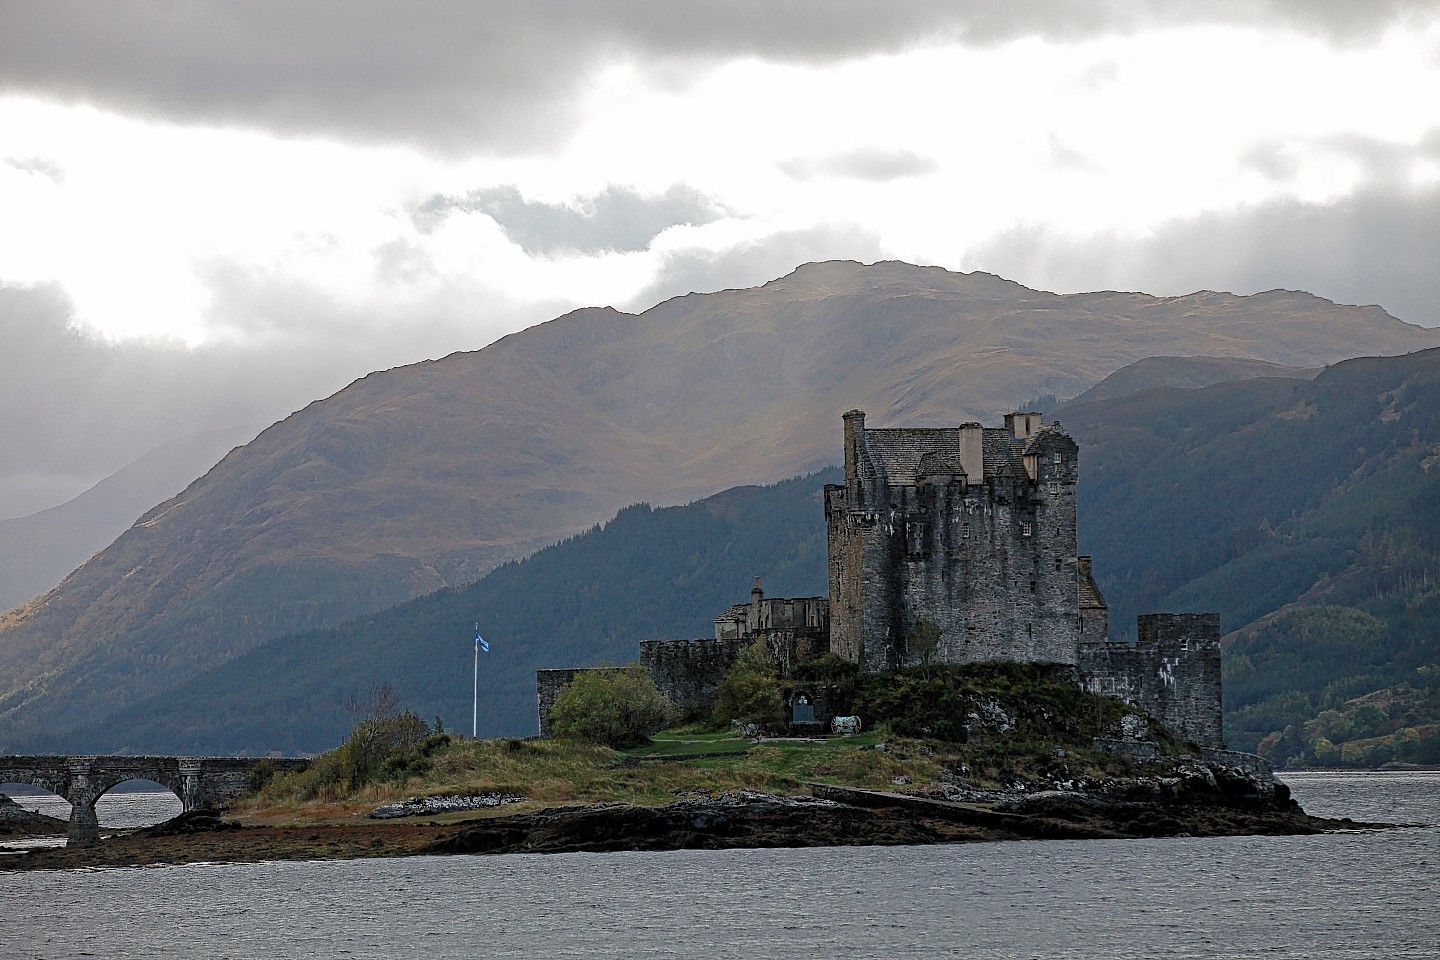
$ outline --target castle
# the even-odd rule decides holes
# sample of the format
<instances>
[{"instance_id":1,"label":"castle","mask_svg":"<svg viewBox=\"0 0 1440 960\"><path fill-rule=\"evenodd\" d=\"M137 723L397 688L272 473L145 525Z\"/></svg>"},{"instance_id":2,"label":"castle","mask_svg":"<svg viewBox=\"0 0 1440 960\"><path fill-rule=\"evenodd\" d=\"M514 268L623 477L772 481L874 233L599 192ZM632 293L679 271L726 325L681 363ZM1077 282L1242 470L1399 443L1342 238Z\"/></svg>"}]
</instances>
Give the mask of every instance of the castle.
<instances>
[{"instance_id":1,"label":"castle","mask_svg":"<svg viewBox=\"0 0 1440 960\"><path fill-rule=\"evenodd\" d=\"M864 412L853 410L843 415L845 483L825 486L824 506L828 538L828 598L766 599L757 579L749 604L736 605L717 617L713 639L642 642L641 662L674 704L690 714L709 710L717 684L746 642L766 641L787 676L791 664L828 650L872 673L928 662L955 664L990 661L1058 664L1070 669L1081 688L1134 703L1179 736L1208 748L1222 748L1219 621L1217 614L1153 614L1139 617L1137 644L1108 641L1107 607L1091 575L1090 557L1078 555L1075 494L1079 473L1079 447L1058 422L1046 425L1038 413L1010 413L1001 428L972 423L942 428L866 428ZM809 729L830 719L826 690L787 684L784 691L794 729ZM541 735L548 733L548 706L576 671L538 672Z\"/></svg>"}]
</instances>

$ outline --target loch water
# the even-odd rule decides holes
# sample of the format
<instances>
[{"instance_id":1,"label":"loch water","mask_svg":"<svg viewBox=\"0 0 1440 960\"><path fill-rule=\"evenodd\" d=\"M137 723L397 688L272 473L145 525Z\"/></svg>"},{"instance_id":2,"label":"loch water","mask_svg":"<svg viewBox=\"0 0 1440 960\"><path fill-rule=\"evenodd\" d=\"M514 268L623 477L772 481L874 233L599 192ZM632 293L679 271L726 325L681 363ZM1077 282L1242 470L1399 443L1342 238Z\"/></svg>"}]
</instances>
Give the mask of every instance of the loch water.
<instances>
[{"instance_id":1,"label":"loch water","mask_svg":"<svg viewBox=\"0 0 1440 960\"><path fill-rule=\"evenodd\" d=\"M387 860L218 864L0 874L0 958L154 957L273 958L701 957L708 958L1268 958L1436 958L1440 947L1440 772L1284 774L1307 811L1324 816L1423 824L1398 830L1344 832L1320 836L1106 841L1026 841L920 847L871 847L700 852L428 857Z\"/></svg>"}]
</instances>

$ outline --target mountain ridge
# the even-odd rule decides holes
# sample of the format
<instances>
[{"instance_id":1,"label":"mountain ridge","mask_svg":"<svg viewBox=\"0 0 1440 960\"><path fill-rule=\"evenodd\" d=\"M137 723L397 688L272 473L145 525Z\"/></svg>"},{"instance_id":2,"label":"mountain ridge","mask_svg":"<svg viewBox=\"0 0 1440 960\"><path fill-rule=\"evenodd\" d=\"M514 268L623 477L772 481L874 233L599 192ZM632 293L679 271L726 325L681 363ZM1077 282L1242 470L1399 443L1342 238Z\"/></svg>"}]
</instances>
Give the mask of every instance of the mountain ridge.
<instances>
[{"instance_id":1,"label":"mountain ridge","mask_svg":"<svg viewBox=\"0 0 1440 960\"><path fill-rule=\"evenodd\" d=\"M1304 296L1053 294L996 278L890 262L869 266L844 262L808 265L760 287L674 298L638 314L589 307L504 338L481 350L370 374L263 431L169 501L157 506L49 593L0 616L0 733L70 691L86 689L83 710L100 717L130 697L152 695L277 636L375 611L446 585L471 582L495 565L584 528L632 502L676 503L740 484L772 481L836 462L839 412L859 405L885 422L938 423L994 419L1010 397L1082 390L1126 363L1157 353L1222 354L1319 365L1362 352L1400 351L1440 342L1440 334L1377 313ZM107 666L131 662L140 650L147 666L107 684Z\"/></svg>"},{"instance_id":2,"label":"mountain ridge","mask_svg":"<svg viewBox=\"0 0 1440 960\"><path fill-rule=\"evenodd\" d=\"M1110 607L1111 639L1122 639L1143 611L1217 611L1226 625L1226 701L1232 747L1263 752L1279 764L1294 756L1392 757L1404 749L1425 757L1440 714L1440 417L1440 348L1406 356L1341 362L1312 380L1262 378L1189 389L1163 388L1061 409L1067 428L1080 443L1079 534ZM472 618L479 620L493 652L482 661L481 722L487 736L534 733L533 670L631 660L640 640L709 635L711 618L743 598L756 574L771 597L823 595L827 564L821 488L842 475L834 469L771 486L734 488L683 507L628 506L605 524L494 571L473 585L446 589L346 624L279 638L72 734L68 750L104 742L107 749L314 750L344 736L343 696L387 680L424 716L463 717ZM1316 411L1305 420L1286 416L1299 405ZM1216 469L1228 477L1220 490L1212 481ZM1258 470L1256 450L1273 456Z\"/></svg>"}]
</instances>

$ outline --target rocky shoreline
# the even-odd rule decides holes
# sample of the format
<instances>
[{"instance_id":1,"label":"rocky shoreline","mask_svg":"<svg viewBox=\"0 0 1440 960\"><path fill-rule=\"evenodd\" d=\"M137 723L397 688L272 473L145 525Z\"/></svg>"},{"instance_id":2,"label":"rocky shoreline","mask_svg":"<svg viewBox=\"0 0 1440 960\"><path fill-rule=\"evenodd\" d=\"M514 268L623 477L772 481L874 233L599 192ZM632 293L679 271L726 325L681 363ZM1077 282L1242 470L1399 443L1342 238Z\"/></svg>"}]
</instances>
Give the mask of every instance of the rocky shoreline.
<instances>
[{"instance_id":1,"label":"rocky shoreline","mask_svg":"<svg viewBox=\"0 0 1440 960\"><path fill-rule=\"evenodd\" d=\"M8 838L64 835L68 828L68 821L23 808L7 795L0 794L0 837Z\"/></svg>"},{"instance_id":2,"label":"rocky shoreline","mask_svg":"<svg viewBox=\"0 0 1440 960\"><path fill-rule=\"evenodd\" d=\"M191 813L158 826L111 837L94 847L40 849L0 859L0 871L210 861L242 862L293 859L340 859L418 855L646 851L859 845L905 845L1029 839L1106 839L1309 834L1390 826L1308 816L1290 797L1286 786L1268 778L1199 763L1162 778L1108 778L1079 790L1018 791L995 794L950 787L891 792L811 784L811 795L781 796L747 790L688 797L658 806L623 803L588 804L482 816L448 823L357 820L298 826L245 825L208 813Z\"/></svg>"}]
</instances>

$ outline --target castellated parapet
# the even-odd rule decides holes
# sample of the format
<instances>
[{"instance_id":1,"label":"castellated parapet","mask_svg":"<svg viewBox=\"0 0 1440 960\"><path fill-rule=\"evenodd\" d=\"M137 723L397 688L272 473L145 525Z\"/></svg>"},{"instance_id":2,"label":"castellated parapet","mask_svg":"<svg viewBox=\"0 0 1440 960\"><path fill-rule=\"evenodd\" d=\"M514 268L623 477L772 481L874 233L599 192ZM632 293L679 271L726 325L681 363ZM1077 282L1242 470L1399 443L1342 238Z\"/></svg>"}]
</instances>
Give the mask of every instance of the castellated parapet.
<instances>
[{"instance_id":1,"label":"castellated parapet","mask_svg":"<svg viewBox=\"0 0 1440 960\"><path fill-rule=\"evenodd\" d=\"M920 662L906 642L918 620L925 619L941 629L933 661L954 664L995 660L1076 665L1082 625L1104 637L1104 604L1076 550L1075 488L1078 475L1078 446L1059 424L1043 425L1039 413L1008 414L1003 428L987 428L976 422L943 428L867 428L861 410L844 414L845 484L825 487L825 506L829 540L830 650L875 673ZM1082 622L1082 593L1088 601Z\"/></svg>"},{"instance_id":2,"label":"castellated parapet","mask_svg":"<svg viewBox=\"0 0 1440 960\"><path fill-rule=\"evenodd\" d=\"M1143 709L1178 736L1208 748L1223 748L1220 619L1215 613L1141 615L1138 619L1138 638L1135 647L1122 642L1081 643L1079 665L1082 687L1092 693L1116 697Z\"/></svg>"}]
</instances>

